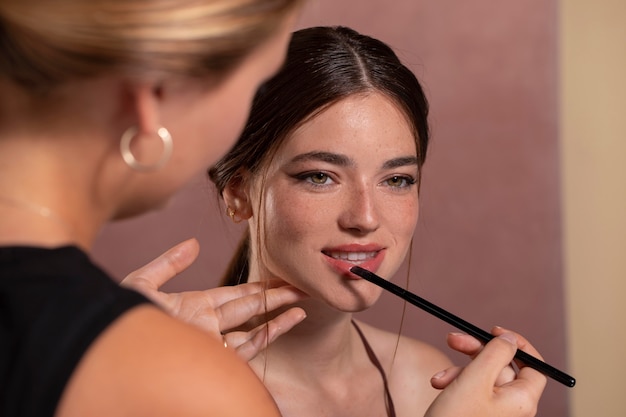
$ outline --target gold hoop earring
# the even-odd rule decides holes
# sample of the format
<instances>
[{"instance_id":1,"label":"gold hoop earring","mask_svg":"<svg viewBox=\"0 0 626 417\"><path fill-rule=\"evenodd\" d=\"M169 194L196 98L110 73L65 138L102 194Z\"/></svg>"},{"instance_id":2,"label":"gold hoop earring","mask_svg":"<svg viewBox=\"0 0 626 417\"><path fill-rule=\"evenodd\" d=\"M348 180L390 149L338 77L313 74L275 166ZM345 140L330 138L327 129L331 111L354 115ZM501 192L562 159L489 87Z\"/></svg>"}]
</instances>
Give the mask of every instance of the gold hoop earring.
<instances>
[{"instance_id":1,"label":"gold hoop earring","mask_svg":"<svg viewBox=\"0 0 626 417\"><path fill-rule=\"evenodd\" d=\"M163 153L157 162L151 165L139 162L133 154L130 148L130 145L133 139L137 137L138 131L136 127L132 126L125 131L122 136L120 142L120 152L125 163L134 170L144 172L157 170L163 167L168 161L172 155L173 145L172 137L167 129L163 127L158 128L156 132L162 143L163 147Z\"/></svg>"}]
</instances>

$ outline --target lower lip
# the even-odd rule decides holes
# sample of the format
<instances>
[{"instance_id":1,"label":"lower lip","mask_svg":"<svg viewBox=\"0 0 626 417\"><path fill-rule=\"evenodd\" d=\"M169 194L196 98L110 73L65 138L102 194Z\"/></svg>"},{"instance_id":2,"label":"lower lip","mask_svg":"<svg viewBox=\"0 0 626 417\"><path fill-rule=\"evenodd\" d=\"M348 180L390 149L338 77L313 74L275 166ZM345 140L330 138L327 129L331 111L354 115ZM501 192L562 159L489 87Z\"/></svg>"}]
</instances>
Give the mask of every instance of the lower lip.
<instances>
[{"instance_id":1,"label":"lower lip","mask_svg":"<svg viewBox=\"0 0 626 417\"><path fill-rule=\"evenodd\" d=\"M349 279L358 280L362 279L362 278L350 272L350 268L357 265L372 272L376 272L380 266L384 259L385 251L382 250L377 252L376 256L359 262L352 262L335 258L325 255L324 257L330 266L337 272Z\"/></svg>"}]
</instances>

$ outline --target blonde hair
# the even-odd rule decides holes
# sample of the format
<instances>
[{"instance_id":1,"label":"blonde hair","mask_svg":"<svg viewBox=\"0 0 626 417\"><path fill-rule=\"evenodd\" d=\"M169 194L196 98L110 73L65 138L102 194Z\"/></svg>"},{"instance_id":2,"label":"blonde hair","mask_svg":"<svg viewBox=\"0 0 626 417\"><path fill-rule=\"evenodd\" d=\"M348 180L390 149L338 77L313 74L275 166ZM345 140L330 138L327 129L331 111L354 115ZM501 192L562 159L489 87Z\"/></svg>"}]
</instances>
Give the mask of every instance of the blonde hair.
<instances>
[{"instance_id":1,"label":"blonde hair","mask_svg":"<svg viewBox=\"0 0 626 417\"><path fill-rule=\"evenodd\" d=\"M241 60L276 30L284 18L302 0L28 0L0 0L0 76L35 91L48 89L69 80L113 73L131 77L159 77L176 76L220 78L236 67Z\"/></svg>"}]
</instances>

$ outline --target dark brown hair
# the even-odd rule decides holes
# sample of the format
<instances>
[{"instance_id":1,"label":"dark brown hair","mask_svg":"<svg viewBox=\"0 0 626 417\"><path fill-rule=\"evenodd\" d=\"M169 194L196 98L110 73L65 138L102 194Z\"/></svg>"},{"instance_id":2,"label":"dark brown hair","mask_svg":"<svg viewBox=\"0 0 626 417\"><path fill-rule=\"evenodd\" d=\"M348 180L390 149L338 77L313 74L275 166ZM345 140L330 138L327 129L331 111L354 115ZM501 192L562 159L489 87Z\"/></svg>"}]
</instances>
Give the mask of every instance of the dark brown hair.
<instances>
[{"instance_id":1,"label":"dark brown hair","mask_svg":"<svg viewBox=\"0 0 626 417\"><path fill-rule=\"evenodd\" d=\"M414 74L399 59L392 49L383 42L345 27L315 27L295 31L288 49L286 61L281 71L263 85L255 96L249 119L241 136L231 151L209 170L209 175L221 195L229 183L235 180L242 169L255 176L266 166L288 135L304 123L331 105L348 96L370 92L379 92L390 98L404 113L415 138L420 172L425 159L429 138L429 130L427 121L428 103L421 86ZM222 281L222 285L235 285L248 280L249 233L247 231L236 254L228 268Z\"/></svg>"}]
</instances>

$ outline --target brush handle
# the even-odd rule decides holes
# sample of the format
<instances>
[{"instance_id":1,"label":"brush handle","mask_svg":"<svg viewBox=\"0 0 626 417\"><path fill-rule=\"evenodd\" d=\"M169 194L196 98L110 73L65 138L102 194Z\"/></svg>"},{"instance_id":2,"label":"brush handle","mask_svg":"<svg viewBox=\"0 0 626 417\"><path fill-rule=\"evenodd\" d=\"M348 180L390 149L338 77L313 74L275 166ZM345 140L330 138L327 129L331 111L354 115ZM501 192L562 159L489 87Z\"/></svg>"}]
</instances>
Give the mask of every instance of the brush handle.
<instances>
[{"instance_id":1,"label":"brush handle","mask_svg":"<svg viewBox=\"0 0 626 417\"><path fill-rule=\"evenodd\" d=\"M405 289L398 286L361 267L355 266L349 270L364 279L377 285L442 320L461 330L485 343L489 342L494 336L474 325L447 311ZM516 358L528 366L561 383L569 387L573 387L576 381L573 377L544 362L525 352L518 349L515 355Z\"/></svg>"}]
</instances>

